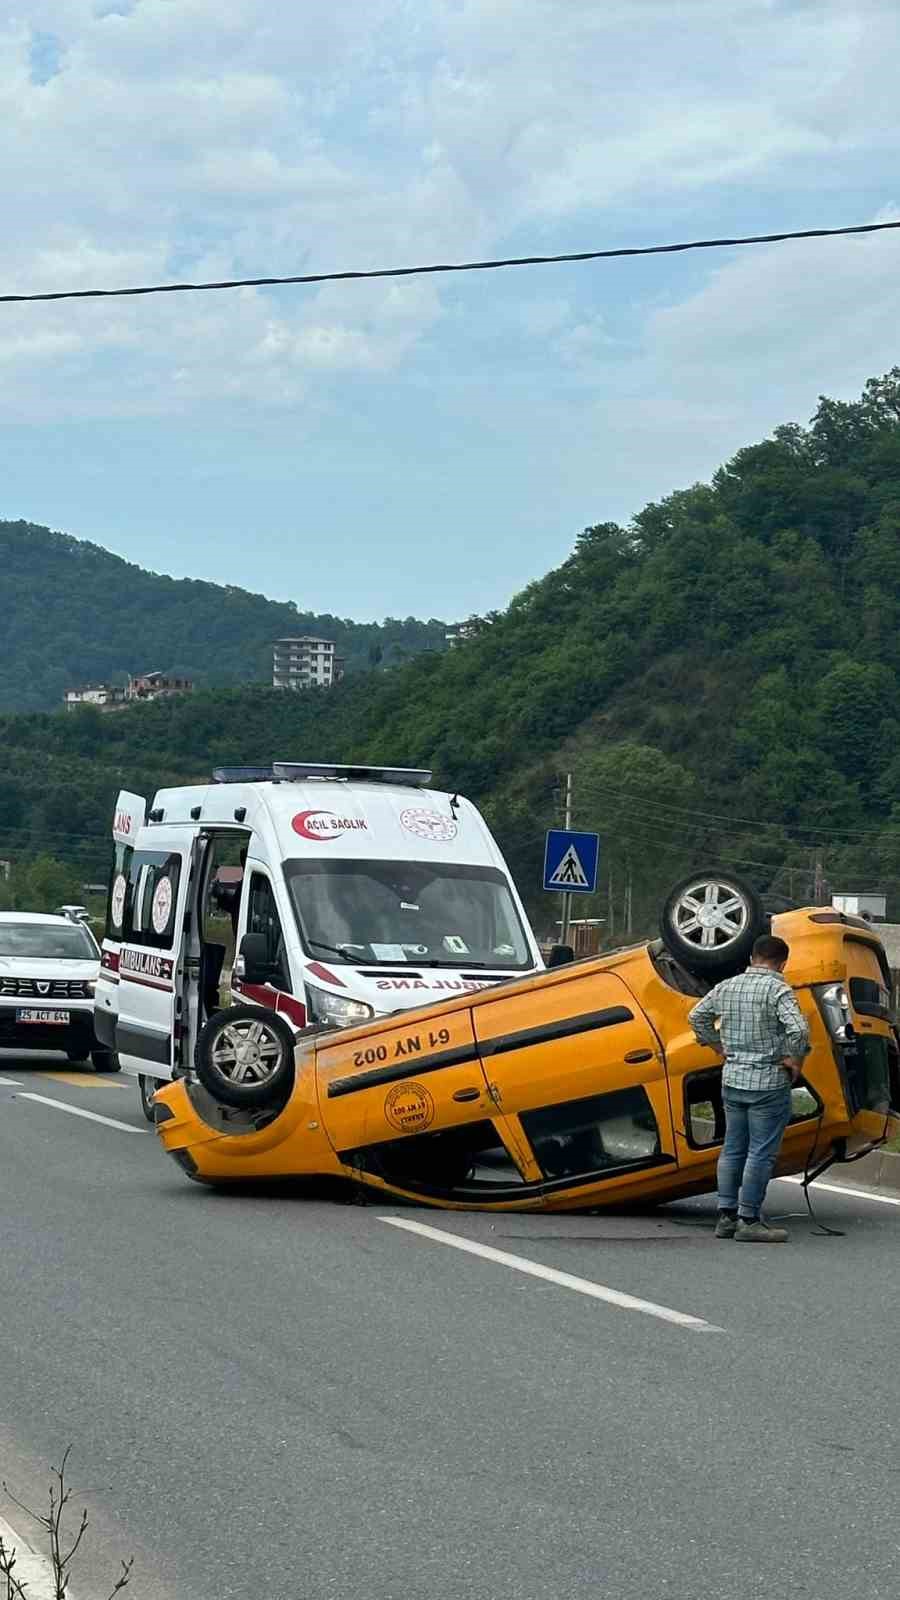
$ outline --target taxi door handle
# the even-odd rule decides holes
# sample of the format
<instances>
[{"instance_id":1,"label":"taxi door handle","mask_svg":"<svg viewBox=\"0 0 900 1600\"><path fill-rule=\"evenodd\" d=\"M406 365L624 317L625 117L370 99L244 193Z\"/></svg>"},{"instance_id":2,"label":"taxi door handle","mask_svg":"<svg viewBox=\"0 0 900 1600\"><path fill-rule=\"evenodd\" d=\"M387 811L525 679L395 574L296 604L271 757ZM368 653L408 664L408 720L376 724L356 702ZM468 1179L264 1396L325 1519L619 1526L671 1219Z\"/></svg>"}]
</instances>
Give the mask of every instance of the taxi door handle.
<instances>
[{"instance_id":1,"label":"taxi door handle","mask_svg":"<svg viewBox=\"0 0 900 1600\"><path fill-rule=\"evenodd\" d=\"M453 1100L457 1102L468 1102L480 1099L481 1090L475 1087L467 1087L455 1091L452 1096Z\"/></svg>"},{"instance_id":2,"label":"taxi door handle","mask_svg":"<svg viewBox=\"0 0 900 1600\"><path fill-rule=\"evenodd\" d=\"M653 1054L652 1050L646 1049L639 1049L628 1052L624 1058L625 1062L629 1064L637 1064L652 1059Z\"/></svg>"}]
</instances>

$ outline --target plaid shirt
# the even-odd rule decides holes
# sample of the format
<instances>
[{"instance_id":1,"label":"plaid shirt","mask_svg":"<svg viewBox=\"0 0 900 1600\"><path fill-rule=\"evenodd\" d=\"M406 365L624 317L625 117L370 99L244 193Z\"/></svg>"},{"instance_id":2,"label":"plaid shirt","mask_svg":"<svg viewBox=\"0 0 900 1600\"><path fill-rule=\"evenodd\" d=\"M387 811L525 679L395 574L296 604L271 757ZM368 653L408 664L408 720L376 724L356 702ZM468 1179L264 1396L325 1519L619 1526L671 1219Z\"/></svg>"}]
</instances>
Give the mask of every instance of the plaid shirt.
<instances>
[{"instance_id":1,"label":"plaid shirt","mask_svg":"<svg viewBox=\"0 0 900 1600\"><path fill-rule=\"evenodd\" d=\"M722 1084L744 1090L765 1091L784 1086L788 1076L781 1063L786 1055L802 1059L810 1050L809 1029L792 990L781 975L768 967L751 966L742 974L717 984L691 1011L688 1017L698 1042L715 1048L725 1055Z\"/></svg>"}]
</instances>

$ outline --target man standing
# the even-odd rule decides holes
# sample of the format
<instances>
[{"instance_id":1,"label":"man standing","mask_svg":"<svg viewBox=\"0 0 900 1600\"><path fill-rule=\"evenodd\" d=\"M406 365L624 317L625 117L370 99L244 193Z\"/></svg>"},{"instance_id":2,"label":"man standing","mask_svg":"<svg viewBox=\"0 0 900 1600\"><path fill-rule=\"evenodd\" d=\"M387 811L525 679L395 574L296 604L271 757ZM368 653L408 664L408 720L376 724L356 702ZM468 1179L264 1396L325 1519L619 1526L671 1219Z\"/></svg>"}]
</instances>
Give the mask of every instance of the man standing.
<instances>
[{"instance_id":1,"label":"man standing","mask_svg":"<svg viewBox=\"0 0 900 1600\"><path fill-rule=\"evenodd\" d=\"M727 1132L717 1167L718 1213L715 1237L746 1242L784 1243L788 1237L786 1229L769 1228L761 1219L761 1208L791 1113L791 1089L800 1076L803 1060L810 1048L809 1029L792 990L782 976L790 948L778 937L763 935L753 945L751 965L744 973L716 985L690 1012L689 1020L699 1043L716 1048L725 1058L722 1080Z\"/></svg>"}]
</instances>

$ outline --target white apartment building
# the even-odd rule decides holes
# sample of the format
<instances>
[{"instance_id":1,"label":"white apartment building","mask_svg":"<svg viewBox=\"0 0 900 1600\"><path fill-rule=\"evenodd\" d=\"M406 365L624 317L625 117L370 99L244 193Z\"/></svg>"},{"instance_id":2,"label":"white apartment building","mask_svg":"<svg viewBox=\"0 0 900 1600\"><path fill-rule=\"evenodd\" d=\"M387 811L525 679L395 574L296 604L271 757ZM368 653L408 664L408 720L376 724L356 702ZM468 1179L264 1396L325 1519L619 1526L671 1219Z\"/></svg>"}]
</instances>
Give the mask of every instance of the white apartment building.
<instances>
[{"instance_id":1,"label":"white apartment building","mask_svg":"<svg viewBox=\"0 0 900 1600\"><path fill-rule=\"evenodd\" d=\"M276 640L273 646L273 686L277 688L298 689L314 686L330 686L342 676L343 660L336 656L334 641L307 636Z\"/></svg>"}]
</instances>

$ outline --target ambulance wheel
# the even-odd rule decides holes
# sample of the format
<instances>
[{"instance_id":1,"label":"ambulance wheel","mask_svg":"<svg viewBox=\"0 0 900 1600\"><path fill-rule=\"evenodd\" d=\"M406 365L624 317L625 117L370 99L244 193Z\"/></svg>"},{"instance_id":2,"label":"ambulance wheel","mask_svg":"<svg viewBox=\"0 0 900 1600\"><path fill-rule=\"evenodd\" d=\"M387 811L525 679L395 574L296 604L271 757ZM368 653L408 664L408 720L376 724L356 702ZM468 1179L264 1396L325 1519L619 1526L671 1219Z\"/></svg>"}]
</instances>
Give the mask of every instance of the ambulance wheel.
<instances>
[{"instance_id":1,"label":"ambulance wheel","mask_svg":"<svg viewBox=\"0 0 900 1600\"><path fill-rule=\"evenodd\" d=\"M113 1073L121 1070L121 1065L118 1055L115 1051L104 1049L92 1049L91 1054L91 1061L95 1071L99 1073Z\"/></svg>"},{"instance_id":2,"label":"ambulance wheel","mask_svg":"<svg viewBox=\"0 0 900 1600\"><path fill-rule=\"evenodd\" d=\"M142 1110L147 1122L155 1123L155 1114L152 1102L152 1096L165 1080L161 1080L141 1074L138 1079L139 1090Z\"/></svg>"},{"instance_id":3,"label":"ambulance wheel","mask_svg":"<svg viewBox=\"0 0 900 1600\"><path fill-rule=\"evenodd\" d=\"M263 1109L286 1101L293 1082L295 1042L294 1032L285 1020L266 1008L253 1006L235 1006L214 1014L205 1025L198 1038L195 1055L195 1068L201 1084L219 1103L240 1109Z\"/></svg>"},{"instance_id":4,"label":"ambulance wheel","mask_svg":"<svg viewBox=\"0 0 900 1600\"><path fill-rule=\"evenodd\" d=\"M694 974L704 977L723 977L742 969L749 959L754 941L766 928L767 922L760 898L752 887L731 873L711 870L696 872L676 885L667 898L661 918L661 935L666 946L676 960Z\"/></svg>"}]
</instances>

